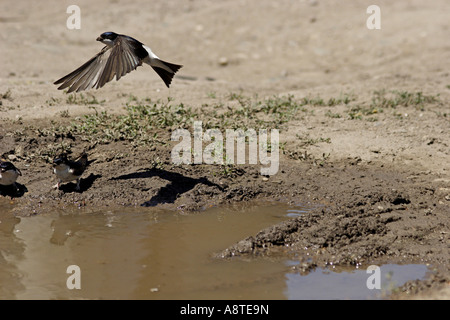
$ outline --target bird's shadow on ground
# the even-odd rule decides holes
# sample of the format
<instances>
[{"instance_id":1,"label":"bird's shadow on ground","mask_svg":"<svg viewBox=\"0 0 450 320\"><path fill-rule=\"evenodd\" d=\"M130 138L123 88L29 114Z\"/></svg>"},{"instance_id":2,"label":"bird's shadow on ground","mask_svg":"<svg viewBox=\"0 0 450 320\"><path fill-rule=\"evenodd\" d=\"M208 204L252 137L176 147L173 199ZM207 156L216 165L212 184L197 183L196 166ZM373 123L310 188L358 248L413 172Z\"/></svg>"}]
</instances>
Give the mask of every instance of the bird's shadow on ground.
<instances>
[{"instance_id":1,"label":"bird's shadow on ground","mask_svg":"<svg viewBox=\"0 0 450 320\"><path fill-rule=\"evenodd\" d=\"M187 177L179 173L154 168L152 169L145 169L145 170L119 176L111 179L112 180L140 179L145 178L149 178L157 176L165 180L171 181L168 185L159 189L158 193L149 200L140 205L146 207L158 206L158 204L169 203L174 203L177 198L182 194L194 188L199 183L209 186L213 186L218 188L223 192L223 187L210 181L206 178L203 177L199 178L195 178Z\"/></svg>"},{"instance_id":2,"label":"bird's shadow on ground","mask_svg":"<svg viewBox=\"0 0 450 320\"><path fill-rule=\"evenodd\" d=\"M76 190L76 182L67 183L65 184L61 184L59 190L65 193L76 192L81 193L87 190L92 187L93 183L99 178L103 176L91 173L88 177L84 178L81 179L80 184L80 190Z\"/></svg>"},{"instance_id":3,"label":"bird's shadow on ground","mask_svg":"<svg viewBox=\"0 0 450 320\"><path fill-rule=\"evenodd\" d=\"M0 195L4 196L8 196L12 198L19 198L23 196L28 190L25 185L16 182L16 187L13 185L8 185L6 186L0 185Z\"/></svg>"}]
</instances>

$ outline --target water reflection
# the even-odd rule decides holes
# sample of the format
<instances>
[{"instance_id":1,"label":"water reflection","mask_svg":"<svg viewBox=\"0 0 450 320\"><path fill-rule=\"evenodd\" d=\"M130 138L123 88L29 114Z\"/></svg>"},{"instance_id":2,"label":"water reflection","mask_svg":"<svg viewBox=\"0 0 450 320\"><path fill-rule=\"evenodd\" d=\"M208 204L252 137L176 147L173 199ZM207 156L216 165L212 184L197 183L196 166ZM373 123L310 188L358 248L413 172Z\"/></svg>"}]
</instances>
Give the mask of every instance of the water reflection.
<instances>
[{"instance_id":1,"label":"water reflection","mask_svg":"<svg viewBox=\"0 0 450 320\"><path fill-rule=\"evenodd\" d=\"M11 206L6 199L2 198L0 201L0 299L3 297L10 297L14 298L16 292L25 290L24 286L21 282L22 275L17 266L17 261L23 259L24 245L16 235L16 226L22 220L8 213L11 208Z\"/></svg>"}]
</instances>

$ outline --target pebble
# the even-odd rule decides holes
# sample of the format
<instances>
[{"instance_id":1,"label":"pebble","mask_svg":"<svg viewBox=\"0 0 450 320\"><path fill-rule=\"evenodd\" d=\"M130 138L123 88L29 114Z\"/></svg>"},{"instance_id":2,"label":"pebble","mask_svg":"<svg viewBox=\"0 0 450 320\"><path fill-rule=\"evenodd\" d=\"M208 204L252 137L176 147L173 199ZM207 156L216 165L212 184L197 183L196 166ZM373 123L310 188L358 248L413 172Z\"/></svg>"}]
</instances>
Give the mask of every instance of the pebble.
<instances>
[{"instance_id":1,"label":"pebble","mask_svg":"<svg viewBox=\"0 0 450 320\"><path fill-rule=\"evenodd\" d=\"M228 60L229 59L225 57L221 57L218 62L220 66L227 66L229 62Z\"/></svg>"},{"instance_id":2,"label":"pebble","mask_svg":"<svg viewBox=\"0 0 450 320\"><path fill-rule=\"evenodd\" d=\"M19 157L23 158L24 156L24 151L22 146L17 146L15 149L14 153Z\"/></svg>"}]
</instances>

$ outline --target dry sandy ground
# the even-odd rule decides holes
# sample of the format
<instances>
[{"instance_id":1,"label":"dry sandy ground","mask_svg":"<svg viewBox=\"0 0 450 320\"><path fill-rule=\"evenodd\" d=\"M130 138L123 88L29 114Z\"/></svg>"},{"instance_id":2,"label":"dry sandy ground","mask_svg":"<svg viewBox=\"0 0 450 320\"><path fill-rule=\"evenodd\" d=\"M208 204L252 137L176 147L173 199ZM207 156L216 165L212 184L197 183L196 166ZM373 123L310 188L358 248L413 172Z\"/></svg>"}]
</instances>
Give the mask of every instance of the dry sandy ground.
<instances>
[{"instance_id":1,"label":"dry sandy ground","mask_svg":"<svg viewBox=\"0 0 450 320\"><path fill-rule=\"evenodd\" d=\"M370 260L420 261L435 264L440 271L424 282L408 284L403 292L420 294L426 298L449 298L449 211L450 189L449 161L450 41L449 2L445 0L421 1L378 1L381 11L381 30L368 30L366 9L373 1L205 1L107 1L3 1L0 6L1 43L0 50L0 154L11 158L24 174L19 180L23 193L16 199L19 215L37 213L48 206L72 203L120 205L141 204L198 209L227 202L269 198L287 201L315 201L329 208L265 231L227 249L223 254L256 254L288 246L292 250L309 247L321 252L306 269L332 261L344 264L364 263ZM32 128L47 128L66 119L93 112L89 105L68 103L66 94L56 89L53 82L82 64L102 48L95 38L104 31L113 31L133 36L148 45L163 59L184 65L169 90L147 65L91 94L101 103L95 108L113 114L122 113L131 96L165 100L170 96L177 102L195 108L216 103L233 106L227 97L234 93L263 99L275 95L293 95L296 99L320 97L326 100L346 95L354 98L349 105L318 106L306 105L306 112L289 122L279 135L284 146L279 173L267 179L258 174L259 167L244 166L239 175L223 177L211 174L215 169L208 165L175 167L170 164L170 150L167 146L152 150L134 149L126 142L92 146L76 139L70 142L74 149L89 148L96 161L90 167L82 193L73 193L70 186L60 192L49 190L54 181L48 163L29 156L42 144L50 143ZM402 105L351 120L349 108L369 105L378 90L419 93L437 100L408 106ZM68 30L66 8L73 2L81 8L81 30ZM149 162L154 159L157 152L164 169L153 169ZM304 137L317 140L305 146ZM159 132L164 139L170 139L169 132ZM14 133L23 130L20 140ZM303 159L305 150L311 157Z\"/></svg>"}]
</instances>

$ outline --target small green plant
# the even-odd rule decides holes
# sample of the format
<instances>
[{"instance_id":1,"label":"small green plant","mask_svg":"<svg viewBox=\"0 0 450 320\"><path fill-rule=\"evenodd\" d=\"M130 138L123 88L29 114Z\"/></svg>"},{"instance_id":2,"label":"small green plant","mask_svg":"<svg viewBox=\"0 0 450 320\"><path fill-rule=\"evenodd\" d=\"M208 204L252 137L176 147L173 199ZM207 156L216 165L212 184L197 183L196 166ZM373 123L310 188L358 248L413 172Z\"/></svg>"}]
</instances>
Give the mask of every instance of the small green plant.
<instances>
[{"instance_id":1,"label":"small green plant","mask_svg":"<svg viewBox=\"0 0 450 320\"><path fill-rule=\"evenodd\" d=\"M70 153L71 151L71 146L70 142L62 141L57 143L53 143L40 147L36 150L36 156L44 160L45 162L50 163L52 162L55 156L63 152Z\"/></svg>"},{"instance_id":2,"label":"small green plant","mask_svg":"<svg viewBox=\"0 0 450 320\"><path fill-rule=\"evenodd\" d=\"M208 93L207 92L207 97L212 99L216 99L216 92L212 91Z\"/></svg>"},{"instance_id":3,"label":"small green plant","mask_svg":"<svg viewBox=\"0 0 450 320\"><path fill-rule=\"evenodd\" d=\"M356 96L352 94L345 93L341 93L338 98L332 97L325 101L322 97L318 96L314 97L316 98L305 97L301 99L301 104L303 105L318 106L334 106L343 104L347 105L351 102L355 100L356 100Z\"/></svg>"},{"instance_id":4,"label":"small green plant","mask_svg":"<svg viewBox=\"0 0 450 320\"><path fill-rule=\"evenodd\" d=\"M94 95L90 95L90 98L82 94L70 93L72 94L69 94L66 100L66 103L69 104L84 105L88 105L101 104L105 102L105 100L99 101L97 99Z\"/></svg>"},{"instance_id":5,"label":"small green plant","mask_svg":"<svg viewBox=\"0 0 450 320\"><path fill-rule=\"evenodd\" d=\"M166 103L157 102L149 104L137 101L139 103L129 103L126 107L126 114L122 115L111 115L104 111L99 112L95 107L90 107L96 112L75 119L68 130L80 136L84 140L93 142L106 143L123 140L132 142L134 146L151 144L160 141L154 132L154 128L180 128L190 126L192 121L196 114L182 104L173 105L169 103L172 101L170 97Z\"/></svg>"},{"instance_id":6,"label":"small green plant","mask_svg":"<svg viewBox=\"0 0 450 320\"><path fill-rule=\"evenodd\" d=\"M373 115L378 114L383 112L383 109L373 106L366 107L362 105L357 105L349 108L348 114L350 119L356 119L360 120L363 119L363 116Z\"/></svg>"},{"instance_id":7,"label":"small green plant","mask_svg":"<svg viewBox=\"0 0 450 320\"><path fill-rule=\"evenodd\" d=\"M69 111L67 110L62 110L64 111L60 111L60 117L65 118L69 118L70 116Z\"/></svg>"},{"instance_id":8,"label":"small green plant","mask_svg":"<svg viewBox=\"0 0 450 320\"><path fill-rule=\"evenodd\" d=\"M302 98L301 103L302 105L319 106L325 106L326 104L322 97L317 96L319 97L312 98L306 97Z\"/></svg>"},{"instance_id":9,"label":"small green plant","mask_svg":"<svg viewBox=\"0 0 450 320\"><path fill-rule=\"evenodd\" d=\"M398 91L394 90L389 92L383 89L383 90L374 91L371 106L375 108L395 108L398 106L422 106L425 104L435 103L439 102L439 95L434 96L430 95L425 95L421 92L416 92Z\"/></svg>"},{"instance_id":10,"label":"small green plant","mask_svg":"<svg viewBox=\"0 0 450 320\"><path fill-rule=\"evenodd\" d=\"M61 99L60 98L56 98L52 97L46 101L46 104L50 105L48 106L53 106L57 105L61 103Z\"/></svg>"},{"instance_id":11,"label":"small green plant","mask_svg":"<svg viewBox=\"0 0 450 320\"><path fill-rule=\"evenodd\" d=\"M233 164L229 164L225 163L226 164L220 164L218 174L223 177L232 178L234 178L243 174L244 172L244 170L240 168ZM216 175L215 173L212 174Z\"/></svg>"},{"instance_id":12,"label":"small green plant","mask_svg":"<svg viewBox=\"0 0 450 320\"><path fill-rule=\"evenodd\" d=\"M338 113L334 113L329 110L325 113L325 116L332 118L342 118L342 116Z\"/></svg>"},{"instance_id":13,"label":"small green plant","mask_svg":"<svg viewBox=\"0 0 450 320\"><path fill-rule=\"evenodd\" d=\"M323 153L321 159L315 159L314 162L316 165L323 167L328 159L329 159L331 154L329 153L327 154Z\"/></svg>"},{"instance_id":14,"label":"small green plant","mask_svg":"<svg viewBox=\"0 0 450 320\"><path fill-rule=\"evenodd\" d=\"M244 99L244 96L240 93L241 94L235 93L231 93L228 95L228 99L231 101Z\"/></svg>"},{"instance_id":15,"label":"small green plant","mask_svg":"<svg viewBox=\"0 0 450 320\"><path fill-rule=\"evenodd\" d=\"M9 89L4 93L0 93L0 100L4 100L3 99L12 101L12 99L11 90Z\"/></svg>"},{"instance_id":16,"label":"small green plant","mask_svg":"<svg viewBox=\"0 0 450 320\"><path fill-rule=\"evenodd\" d=\"M133 104L127 104L126 108L127 112L126 118L130 121L141 121L149 127L170 128L185 128L191 125L193 119L197 117L197 113L193 112L191 108L186 107L183 103L177 104L173 104L169 103L174 100L169 97L165 103L160 101L154 102L150 100L145 103L140 102Z\"/></svg>"},{"instance_id":17,"label":"small green plant","mask_svg":"<svg viewBox=\"0 0 450 320\"><path fill-rule=\"evenodd\" d=\"M300 141L300 146L305 147L303 146L308 146L315 145L322 142L329 143L331 143L331 138L321 138L323 137L315 138L310 138L308 134L303 137L298 134L296 134L296 136Z\"/></svg>"},{"instance_id":18,"label":"small green plant","mask_svg":"<svg viewBox=\"0 0 450 320\"><path fill-rule=\"evenodd\" d=\"M165 165L163 161L158 157L155 158L150 160L150 166L152 169L163 170L165 169Z\"/></svg>"}]
</instances>

